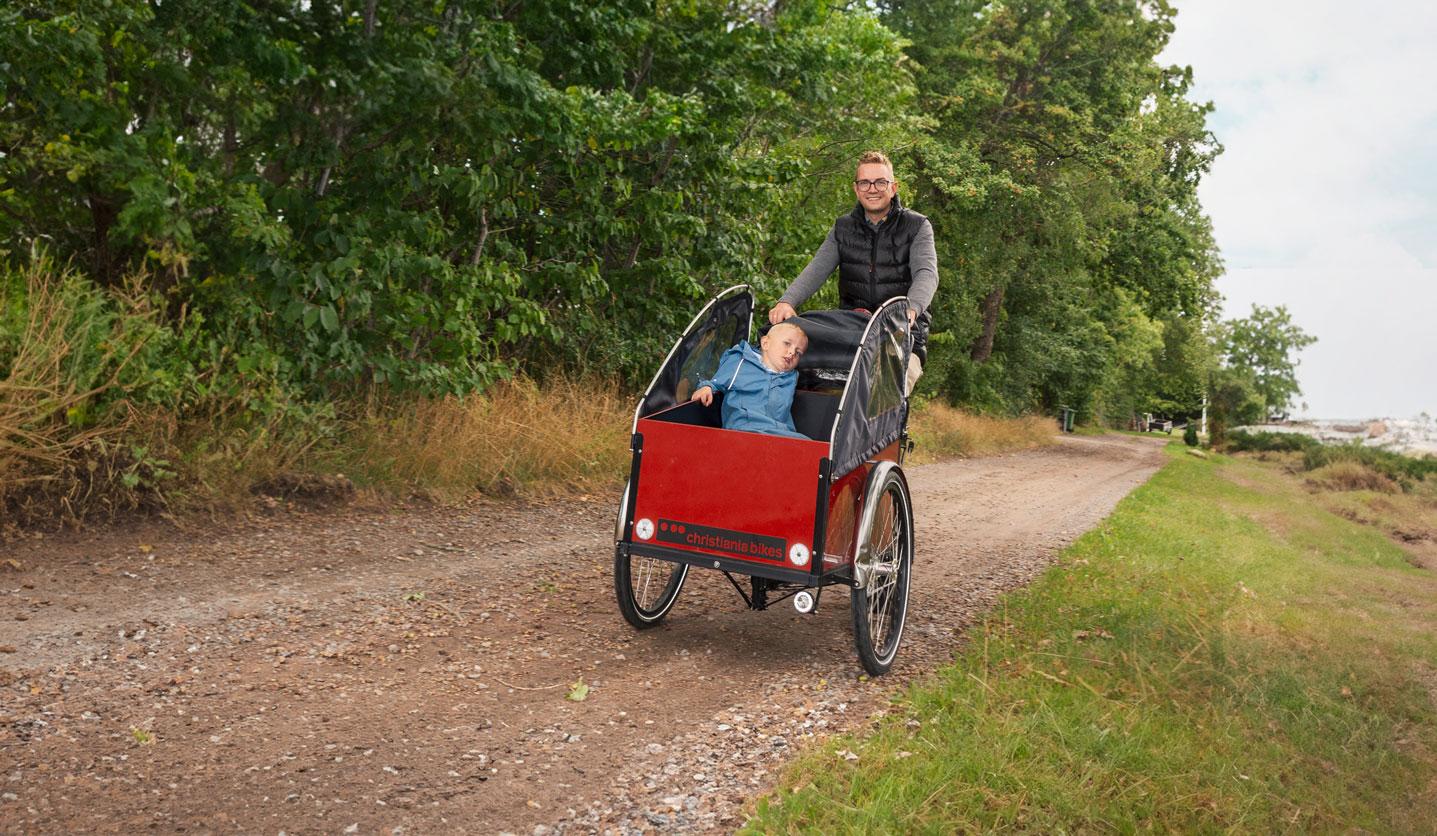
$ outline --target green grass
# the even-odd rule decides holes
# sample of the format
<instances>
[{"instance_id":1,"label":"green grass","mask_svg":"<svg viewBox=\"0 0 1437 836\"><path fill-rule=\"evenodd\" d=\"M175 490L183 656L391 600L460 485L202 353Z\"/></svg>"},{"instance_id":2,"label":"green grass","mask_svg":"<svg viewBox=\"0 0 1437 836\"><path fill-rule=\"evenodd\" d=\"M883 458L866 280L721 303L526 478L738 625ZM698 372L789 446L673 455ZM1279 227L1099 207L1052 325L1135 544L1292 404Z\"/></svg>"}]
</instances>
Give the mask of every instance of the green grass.
<instances>
[{"instance_id":1,"label":"green grass","mask_svg":"<svg viewBox=\"0 0 1437 836\"><path fill-rule=\"evenodd\" d=\"M1203 460L1184 455L1179 441L1166 468L1121 503L1109 519L1079 540L1032 587L1010 594L972 631L955 664L905 695L886 719L863 739L836 739L787 769L779 788L758 803L750 831L947 833L1009 828L1041 831L1176 830L1432 832L1437 793L1437 583L1379 532L1327 512L1291 477L1263 463L1222 457ZM856 762L837 755L843 749L859 754Z\"/></svg>"}]
</instances>

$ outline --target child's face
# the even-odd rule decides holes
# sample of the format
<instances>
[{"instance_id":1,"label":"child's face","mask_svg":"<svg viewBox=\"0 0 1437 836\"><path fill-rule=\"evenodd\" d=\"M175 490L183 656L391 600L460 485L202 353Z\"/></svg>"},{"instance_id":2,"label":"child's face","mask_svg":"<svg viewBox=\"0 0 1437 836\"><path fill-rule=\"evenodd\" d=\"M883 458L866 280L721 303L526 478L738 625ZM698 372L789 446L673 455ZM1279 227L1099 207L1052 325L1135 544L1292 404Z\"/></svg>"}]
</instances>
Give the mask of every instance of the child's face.
<instances>
[{"instance_id":1,"label":"child's face","mask_svg":"<svg viewBox=\"0 0 1437 836\"><path fill-rule=\"evenodd\" d=\"M795 368L807 346L807 337L800 328L781 324L773 327L760 341L760 348L766 363L775 371L786 372Z\"/></svg>"}]
</instances>

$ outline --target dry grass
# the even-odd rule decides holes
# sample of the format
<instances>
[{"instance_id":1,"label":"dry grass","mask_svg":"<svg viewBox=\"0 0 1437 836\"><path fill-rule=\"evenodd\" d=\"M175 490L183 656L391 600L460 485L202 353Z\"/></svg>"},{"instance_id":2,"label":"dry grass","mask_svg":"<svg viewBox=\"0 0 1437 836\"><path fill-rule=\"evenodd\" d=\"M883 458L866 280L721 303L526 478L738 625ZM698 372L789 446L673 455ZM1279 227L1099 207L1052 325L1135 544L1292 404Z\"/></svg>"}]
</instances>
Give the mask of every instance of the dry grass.
<instances>
[{"instance_id":1,"label":"dry grass","mask_svg":"<svg viewBox=\"0 0 1437 836\"><path fill-rule=\"evenodd\" d=\"M1391 494L1400 492L1401 488L1394 480L1357 461L1340 461L1312 470L1304 478L1309 485L1325 490L1334 491L1360 491L1365 490Z\"/></svg>"},{"instance_id":2,"label":"dry grass","mask_svg":"<svg viewBox=\"0 0 1437 836\"><path fill-rule=\"evenodd\" d=\"M1437 481L1429 478L1402 493L1393 482L1381 491L1358 489L1347 486L1334 488L1319 484L1317 495L1323 507L1342 517L1380 530L1405 551L1412 564L1431 569L1437 566ZM1309 478L1308 487L1313 488L1314 484Z\"/></svg>"},{"instance_id":3,"label":"dry grass","mask_svg":"<svg viewBox=\"0 0 1437 836\"><path fill-rule=\"evenodd\" d=\"M173 508L186 511L229 512L248 507L256 494L286 495L294 492L270 489L287 481L318 478L314 472L333 469L319 448L322 434L330 429L327 418L302 420L277 412L270 415L247 414L238 406L244 393L213 398L182 418L158 409L145 417L136 431L152 449L165 451L174 459L177 476L169 498Z\"/></svg>"},{"instance_id":4,"label":"dry grass","mask_svg":"<svg viewBox=\"0 0 1437 836\"><path fill-rule=\"evenodd\" d=\"M369 406L356 422L345 455L351 477L379 488L419 490L446 499L456 499L476 491L499 494L546 495L602 489L622 480L629 462L628 440L633 403L615 384L556 379L541 387L525 378L496 385L482 395L461 398L423 399Z\"/></svg>"},{"instance_id":5,"label":"dry grass","mask_svg":"<svg viewBox=\"0 0 1437 836\"><path fill-rule=\"evenodd\" d=\"M936 402L928 402L915 409L910 416L909 429L916 443L913 461L920 464L955 457L973 457L1055 444L1057 430L1053 419L1041 416L1028 416L1017 418L997 418L973 414Z\"/></svg>"},{"instance_id":6,"label":"dry grass","mask_svg":"<svg viewBox=\"0 0 1437 836\"><path fill-rule=\"evenodd\" d=\"M39 259L23 276L22 294L0 297L0 318L8 317L9 342L0 342L0 513L10 523L26 525L101 519L136 508L166 509L176 513L240 510L254 503L256 494L289 498L302 494L341 494L353 483L382 496L421 494L452 502L479 492L500 495L541 496L607 490L626 476L633 397L614 382L555 378L540 386L527 378L501 383L480 395L431 399L379 393L360 403L290 403L263 378L237 377L188 402L183 411L156 404L136 408L121 372L129 373L145 343L128 329L158 324L158 314L143 295L94 290L79 277ZM975 456L1053 443L1052 422L1046 418L998 419L968 414L940 404L918 407L910 422L921 462L956 456ZM202 369L200 379L220 372Z\"/></svg>"},{"instance_id":7,"label":"dry grass","mask_svg":"<svg viewBox=\"0 0 1437 836\"><path fill-rule=\"evenodd\" d=\"M76 277L68 271L57 270L46 259L35 259L19 278L25 284L24 303L0 292L0 320L12 319L17 337L8 357L0 357L0 501L0 507L11 522L57 517L74 519L95 508L133 507L144 500L134 492L136 473L133 451L122 443L133 427L135 412L124 400L110 404L102 421L94 421L89 407L114 393L120 373L143 344L126 342L117 320L109 321L73 304ZM134 315L147 315L144 296L116 294L116 301ZM110 332L96 350L85 337Z\"/></svg>"}]
</instances>

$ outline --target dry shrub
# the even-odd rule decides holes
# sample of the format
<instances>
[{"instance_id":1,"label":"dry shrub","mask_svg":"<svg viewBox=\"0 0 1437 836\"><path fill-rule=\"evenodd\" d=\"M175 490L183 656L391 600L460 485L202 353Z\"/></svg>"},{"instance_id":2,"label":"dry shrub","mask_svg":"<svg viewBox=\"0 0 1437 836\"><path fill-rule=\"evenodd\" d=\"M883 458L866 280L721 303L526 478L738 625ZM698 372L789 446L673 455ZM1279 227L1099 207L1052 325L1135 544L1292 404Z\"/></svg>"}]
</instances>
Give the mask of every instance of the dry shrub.
<instances>
[{"instance_id":1,"label":"dry shrub","mask_svg":"<svg viewBox=\"0 0 1437 836\"><path fill-rule=\"evenodd\" d=\"M526 378L497 384L481 395L372 404L355 424L348 471L364 483L432 492L444 498L457 498L477 490L498 494L547 495L603 489L623 479L629 461L628 440L634 402L614 384L558 379L539 386Z\"/></svg>"},{"instance_id":2,"label":"dry shrub","mask_svg":"<svg viewBox=\"0 0 1437 836\"><path fill-rule=\"evenodd\" d=\"M1051 417L1029 416L1014 418L999 418L973 414L936 402L928 402L913 411L910 417L910 432L916 443L914 459L915 463L926 463L952 457L971 457L1042 446L1055 443L1057 430Z\"/></svg>"},{"instance_id":3,"label":"dry shrub","mask_svg":"<svg viewBox=\"0 0 1437 836\"><path fill-rule=\"evenodd\" d=\"M1398 493L1402 487L1387 476L1359 462L1348 460L1336 462L1316 469L1306 475L1305 480L1308 484L1319 489L1333 491L1351 491L1368 490L1383 493Z\"/></svg>"},{"instance_id":4,"label":"dry shrub","mask_svg":"<svg viewBox=\"0 0 1437 836\"><path fill-rule=\"evenodd\" d=\"M154 497L136 490L149 475L144 450L125 443L136 413L122 398L107 404L100 415L90 413L118 394L120 372L142 346L126 340L121 320L84 303L82 281L69 272L58 270L46 259L38 258L19 276L25 292L18 298L0 288L0 319L13 341L0 347L0 492L0 508L10 522L79 518L99 510L112 512L137 506ZM145 315L143 296L116 294L115 299L131 313Z\"/></svg>"},{"instance_id":5,"label":"dry shrub","mask_svg":"<svg viewBox=\"0 0 1437 836\"><path fill-rule=\"evenodd\" d=\"M325 466L315 449L330 430L324 419L305 416L297 406L260 415L242 408L245 392L212 397L181 420L160 414L152 415L144 427L157 446L175 451L179 481L173 501L188 510L231 511L246 507L254 494L286 496L296 492L285 487L312 478L324 480L332 477L310 472Z\"/></svg>"}]
</instances>

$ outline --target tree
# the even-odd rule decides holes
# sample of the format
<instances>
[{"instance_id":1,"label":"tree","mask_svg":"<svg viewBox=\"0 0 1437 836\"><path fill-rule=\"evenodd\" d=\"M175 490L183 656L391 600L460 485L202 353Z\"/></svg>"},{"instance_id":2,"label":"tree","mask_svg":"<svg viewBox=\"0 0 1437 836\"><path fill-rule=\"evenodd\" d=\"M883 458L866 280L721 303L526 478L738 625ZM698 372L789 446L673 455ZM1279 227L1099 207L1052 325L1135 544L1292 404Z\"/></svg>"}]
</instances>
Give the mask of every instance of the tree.
<instances>
[{"instance_id":1,"label":"tree","mask_svg":"<svg viewBox=\"0 0 1437 836\"><path fill-rule=\"evenodd\" d=\"M1242 370L1225 367L1214 370L1210 379L1209 426L1209 440L1212 447L1219 448L1225 444L1229 427L1260 422L1263 418L1264 404L1262 398L1256 391L1250 374Z\"/></svg>"},{"instance_id":2,"label":"tree","mask_svg":"<svg viewBox=\"0 0 1437 836\"><path fill-rule=\"evenodd\" d=\"M462 394L512 372L592 371L642 382L702 298L742 280L770 301L810 256L834 216L853 204L846 180L856 153L869 146L893 151L907 203L932 217L943 283L933 304L932 363L921 385L955 400L1011 412L1071 404L1112 416L1161 401L1187 404L1203 372L1168 373L1211 316L1219 259L1195 190L1220 148L1205 126L1210 107L1187 100L1192 72L1156 63L1176 20L1168 0L782 0L523 0L487 5L445 0L352 0L267 4L202 0L33 0L0 6L0 257L22 258L39 241L103 286L140 274L162 299L196 369L226 363L237 377L271 374L307 403L368 385Z\"/></svg>"},{"instance_id":3,"label":"tree","mask_svg":"<svg viewBox=\"0 0 1437 836\"><path fill-rule=\"evenodd\" d=\"M494 5L428 0L255 4L193 0L36 0L0 6L0 256L24 254L38 240L106 285L143 273L190 327L202 327L218 358L260 353L314 397L369 383L438 392L468 392L515 370L537 375L552 367L644 378L700 299L741 280L768 294L794 271L786 253L811 251L835 213L822 203L842 184L820 175L837 159L902 130L910 83L897 36L863 8L835 9L825 0L768 3L527 0Z\"/></svg>"},{"instance_id":4,"label":"tree","mask_svg":"<svg viewBox=\"0 0 1437 836\"><path fill-rule=\"evenodd\" d=\"M1317 341L1294 323L1284 305L1270 308L1254 305L1250 317L1224 322L1219 331L1219 343L1226 367L1249 379L1256 395L1261 399L1268 414L1285 411L1301 391L1296 377L1297 353Z\"/></svg>"},{"instance_id":5,"label":"tree","mask_svg":"<svg viewBox=\"0 0 1437 836\"><path fill-rule=\"evenodd\" d=\"M1120 404L1149 400L1157 377L1148 373L1153 345L1147 324L1183 316L1200 322L1211 314L1218 263L1210 228L1197 199L1196 187L1221 149L1204 124L1211 107L1187 101L1191 70L1160 66L1156 60L1174 27L1174 9L1163 0L887 0L885 20L911 41L920 106L927 127L913 151L918 163L916 205L934 221L944 284L934 305L934 341L939 347L927 386L941 380L960 400L1021 410L1075 402L1121 412Z\"/></svg>"}]
</instances>

